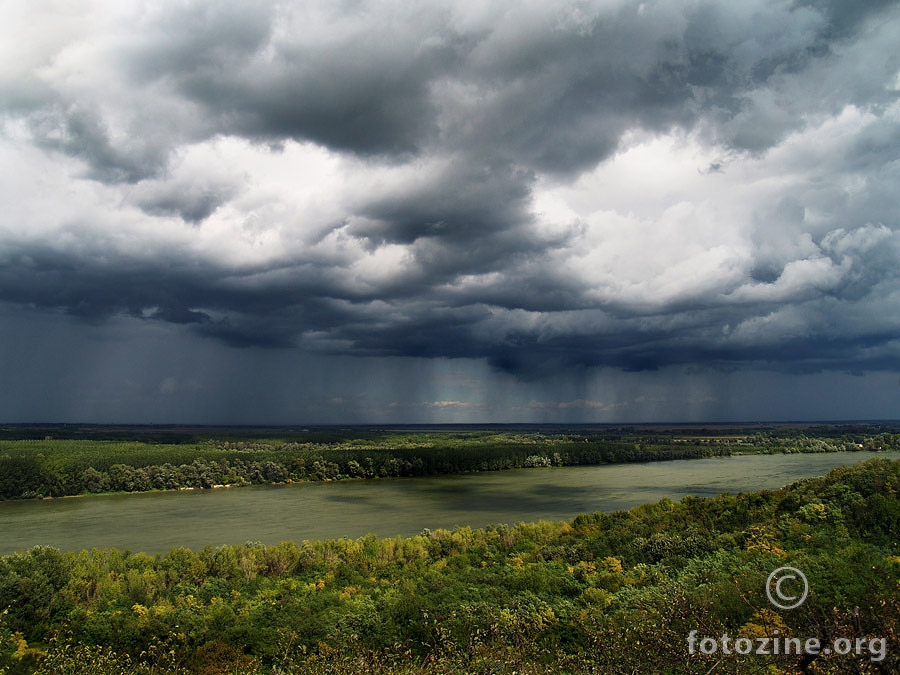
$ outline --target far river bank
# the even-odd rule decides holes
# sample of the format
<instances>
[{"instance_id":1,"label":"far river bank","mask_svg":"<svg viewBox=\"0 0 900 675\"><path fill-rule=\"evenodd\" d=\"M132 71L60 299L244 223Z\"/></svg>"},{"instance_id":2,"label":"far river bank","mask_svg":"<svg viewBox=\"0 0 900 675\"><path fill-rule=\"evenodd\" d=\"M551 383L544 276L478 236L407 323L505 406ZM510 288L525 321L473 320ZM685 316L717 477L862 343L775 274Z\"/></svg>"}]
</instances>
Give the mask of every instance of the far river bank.
<instances>
[{"instance_id":1,"label":"far river bank","mask_svg":"<svg viewBox=\"0 0 900 675\"><path fill-rule=\"evenodd\" d=\"M704 496L778 488L801 479L824 474L838 466L853 464L875 457L900 459L900 452L835 452L822 453L751 455L629 464L536 468L431 477L250 486L237 490L183 490L85 496L74 499L0 501L0 556L37 545L50 545L61 549L108 548L159 553L177 546L192 548L258 541L271 545L284 540L355 538L372 533L382 537L409 536L428 529L548 520L568 520L581 513L625 509L666 498L677 500L687 495Z\"/></svg>"}]
</instances>

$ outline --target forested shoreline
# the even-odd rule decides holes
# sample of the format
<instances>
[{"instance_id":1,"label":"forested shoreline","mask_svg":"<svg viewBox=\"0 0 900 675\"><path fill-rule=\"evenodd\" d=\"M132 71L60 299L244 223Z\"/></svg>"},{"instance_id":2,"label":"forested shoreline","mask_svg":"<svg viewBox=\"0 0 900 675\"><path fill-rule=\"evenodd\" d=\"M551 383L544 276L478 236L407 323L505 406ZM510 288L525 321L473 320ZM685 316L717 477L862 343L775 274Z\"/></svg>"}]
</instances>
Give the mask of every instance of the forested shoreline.
<instances>
[{"instance_id":1,"label":"forested shoreline","mask_svg":"<svg viewBox=\"0 0 900 675\"><path fill-rule=\"evenodd\" d=\"M193 489L292 482L408 477L553 466L570 466L689 459L757 453L900 450L900 430L894 427L834 427L761 431L753 429L652 431L628 429L593 433L478 431L365 432L361 431L296 432L279 435L155 433L154 438L140 441L119 439L100 432L72 437L29 437L28 431L6 430L0 437L0 499L46 498L110 492Z\"/></svg>"},{"instance_id":2,"label":"forested shoreline","mask_svg":"<svg viewBox=\"0 0 900 675\"><path fill-rule=\"evenodd\" d=\"M0 672L4 675L234 674L259 675L346 673L707 673L897 673L900 661L900 463L877 458L773 491L659 502L624 511L581 515L569 522L427 531L409 538L285 542L274 546L251 543L192 551L181 547L157 556L106 549L66 553L43 546L0 558ZM775 634L823 639L884 639L884 656L824 654L818 656L690 654L685 640L692 629L703 635L757 638ZM766 575L785 564L801 569L809 579L810 597L796 610L777 610L765 598Z\"/></svg>"}]
</instances>

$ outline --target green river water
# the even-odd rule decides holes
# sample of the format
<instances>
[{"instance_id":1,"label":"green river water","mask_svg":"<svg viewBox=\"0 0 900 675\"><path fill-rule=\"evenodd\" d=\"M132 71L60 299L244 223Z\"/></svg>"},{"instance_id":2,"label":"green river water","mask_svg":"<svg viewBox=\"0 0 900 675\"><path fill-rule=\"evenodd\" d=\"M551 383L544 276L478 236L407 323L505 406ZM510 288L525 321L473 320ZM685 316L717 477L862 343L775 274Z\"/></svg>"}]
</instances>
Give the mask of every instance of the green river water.
<instances>
[{"instance_id":1,"label":"green river water","mask_svg":"<svg viewBox=\"0 0 900 675\"><path fill-rule=\"evenodd\" d=\"M196 550L206 545L259 541L270 545L285 540L347 537L356 538L371 532L384 537L416 534L426 527L431 529L543 520L567 520L582 512L619 510L667 497L676 500L686 495L708 496L777 488L802 478L825 474L834 467L871 459L872 453L758 455L634 464L529 469L438 477L318 483L208 490L105 495L34 501L0 501L0 555L42 544L69 550L112 547L155 554L182 545ZM900 453L879 453L883 458L900 459Z\"/></svg>"}]
</instances>

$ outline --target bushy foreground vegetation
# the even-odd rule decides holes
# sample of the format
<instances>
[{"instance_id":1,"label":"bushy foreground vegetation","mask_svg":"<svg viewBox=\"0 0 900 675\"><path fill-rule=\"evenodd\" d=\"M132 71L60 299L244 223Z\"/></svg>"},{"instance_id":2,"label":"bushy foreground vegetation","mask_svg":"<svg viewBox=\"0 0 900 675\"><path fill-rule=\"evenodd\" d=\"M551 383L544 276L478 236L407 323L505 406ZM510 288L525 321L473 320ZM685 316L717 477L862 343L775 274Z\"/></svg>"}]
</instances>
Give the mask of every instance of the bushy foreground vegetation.
<instances>
[{"instance_id":1,"label":"bushy foreground vegetation","mask_svg":"<svg viewBox=\"0 0 900 675\"><path fill-rule=\"evenodd\" d=\"M0 558L0 673L44 675L362 673L630 673L898 673L900 665L900 462L875 459L776 491L662 502L622 512L581 515L572 522L430 531L411 538L314 541L266 546L252 543L193 551L181 548L156 556L107 549L67 553L43 547ZM817 656L688 654L686 639L692 629L702 636L785 636L884 640L884 658L872 661L870 653ZM777 610L765 599L767 574L786 564L804 571L811 585L808 600L796 610Z\"/></svg>"},{"instance_id":2,"label":"bushy foreground vegetation","mask_svg":"<svg viewBox=\"0 0 900 675\"><path fill-rule=\"evenodd\" d=\"M747 453L900 450L900 436L896 429L835 427L812 430L744 431L678 431L622 430L586 433L519 433L490 431L390 433L360 430L317 432L296 432L258 437L229 434L198 436L182 432L155 432L153 441L108 440L102 432L68 438L10 438L15 430L6 430L0 443L0 499L51 497L106 492L131 492L291 482L431 475L558 465L584 465L711 457Z\"/></svg>"}]
</instances>

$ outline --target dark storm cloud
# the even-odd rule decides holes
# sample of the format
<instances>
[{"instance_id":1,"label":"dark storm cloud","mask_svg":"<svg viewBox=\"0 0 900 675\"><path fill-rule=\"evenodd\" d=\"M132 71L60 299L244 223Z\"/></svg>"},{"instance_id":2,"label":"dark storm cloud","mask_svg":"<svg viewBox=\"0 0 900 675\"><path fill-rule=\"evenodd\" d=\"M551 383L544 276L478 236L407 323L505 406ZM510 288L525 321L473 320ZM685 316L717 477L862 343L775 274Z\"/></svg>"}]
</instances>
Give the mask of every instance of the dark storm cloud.
<instances>
[{"instance_id":1,"label":"dark storm cloud","mask_svg":"<svg viewBox=\"0 0 900 675\"><path fill-rule=\"evenodd\" d=\"M0 231L0 300L40 308L60 308L91 321L120 314L181 325L233 346L302 347L359 355L487 358L496 367L518 374L595 365L637 370L702 362L724 367L753 362L783 369L895 368L900 351L896 305L900 298L896 158L900 152L895 61L880 55L879 21L897 21L897 3L649 3L464 6L414 8L362 4L184 3L139 12L128 39L109 40L96 74L62 49L55 66L2 85L16 96L4 119L24 121L34 146L79 160L100 194L85 208L99 219L59 217L68 245L16 231L16 221ZM688 171L739 195L742 185L728 181L735 162L769 161L785 185L746 199L747 227L719 213L703 239L700 208L677 220L677 195L598 207L587 217L542 216L537 205L539 193L570 186L641 142L667 133L716 151ZM310 217L291 200L325 165L314 165L300 180L269 188L281 175L215 158L183 163L194 147L242 140L244 156L267 161L312 143L338 162L347 186L309 199L319 208ZM796 140L831 120L837 127L820 159L815 141Z\"/></svg>"},{"instance_id":2,"label":"dark storm cloud","mask_svg":"<svg viewBox=\"0 0 900 675\"><path fill-rule=\"evenodd\" d=\"M210 216L216 209L230 200L238 190L232 185L210 182L203 184L188 182L171 182L159 184L149 183L141 186L134 197L135 203L149 215L177 216L187 223L198 224Z\"/></svg>"},{"instance_id":3,"label":"dark storm cloud","mask_svg":"<svg viewBox=\"0 0 900 675\"><path fill-rule=\"evenodd\" d=\"M87 177L106 183L133 183L156 174L165 167L166 159L165 148L158 148L132 138L117 144L112 141L101 115L97 112L73 103L67 106L59 105L47 105L29 119L37 144L45 148L57 150L85 161L88 166Z\"/></svg>"},{"instance_id":4,"label":"dark storm cloud","mask_svg":"<svg viewBox=\"0 0 900 675\"><path fill-rule=\"evenodd\" d=\"M405 186L402 193L378 195L360 209L360 214L370 219L368 225L355 228L355 233L376 241L388 241L409 244L424 238L435 238L445 242L477 242L484 236L511 230L528 220L527 206L531 177L508 166L493 167L469 165L463 158L413 187Z\"/></svg>"},{"instance_id":5,"label":"dark storm cloud","mask_svg":"<svg viewBox=\"0 0 900 675\"><path fill-rule=\"evenodd\" d=\"M284 28L285 35L272 36L291 17L257 9L255 5L215 7L188 6L163 16L149 30L150 39L127 55L133 74L142 82L162 82L205 109L213 133L234 133L278 141L287 138L310 140L338 150L349 150L363 154L415 151L420 141L434 131L433 122L436 113L428 98L429 81L443 68L444 50L418 46L419 33L409 25L385 29L374 16L375 25L366 25L368 17L361 14L350 35L333 39L326 33L315 35L320 26L306 26L302 16ZM341 23L342 16L323 17Z\"/></svg>"},{"instance_id":6,"label":"dark storm cloud","mask_svg":"<svg viewBox=\"0 0 900 675\"><path fill-rule=\"evenodd\" d=\"M77 316L92 319L99 319L123 312L134 315L156 315L180 324L202 320L202 316L188 309L192 303L210 297L200 270L179 270L177 263L165 268L156 263L117 257L111 260L101 254L94 257L82 257L44 246L36 246L6 252L5 263L0 270L0 297L9 302L64 309Z\"/></svg>"},{"instance_id":7,"label":"dark storm cloud","mask_svg":"<svg viewBox=\"0 0 900 675\"><path fill-rule=\"evenodd\" d=\"M613 153L627 128L667 129L675 125L690 126L708 112L730 120L739 112L750 118L730 140L762 150L759 134L772 135L772 125L747 108L746 96L755 86L786 70L800 70L813 58L823 30L845 15L857 24L867 12L844 8L762 8L758 15L733 17L727 9L706 3L680 10L627 3L610 11L586 10L583 17L567 6L531 15L513 6L495 14L496 25L462 26L446 8L409 12L360 4L336 10L325 7L307 11L230 3L220 6L191 3L143 18L137 43L118 55L135 86L159 85L202 107L204 120L191 129L168 129L171 140L210 133L249 134L271 139L296 138L366 155L432 151L446 147L467 149L478 181L479 163L501 161L566 175L589 167ZM100 179L133 179L136 166L127 166L126 155L137 165L149 164L129 147L113 147L97 114L78 110L61 112L50 130L67 137L57 142L69 152L81 152Z\"/></svg>"},{"instance_id":8,"label":"dark storm cloud","mask_svg":"<svg viewBox=\"0 0 900 675\"><path fill-rule=\"evenodd\" d=\"M532 15L523 8L506 7L482 25L468 26L445 7L413 11L363 4L329 7L190 3L143 17L135 43L116 55L134 86L158 88L161 95L171 92L203 111L198 122L154 132L156 144L207 136L215 133L248 135L277 142L286 138L312 141L340 151L387 156L463 150L473 166L473 183L484 165L508 164L568 175L587 169L617 150L623 132L634 127L660 131L710 121L718 137L740 149L763 151L800 123L797 117L823 101L798 100L788 116L775 119L752 98L755 90L828 56L828 36L846 36L878 7L760 5L756 13L705 3L677 8L630 3L605 11L564 5ZM156 167L132 147L111 144L100 117L78 110L58 113L53 129L66 137L59 146L86 159L98 179L133 180ZM151 120L133 120L132 133L153 125ZM860 90L857 97L875 94Z\"/></svg>"},{"instance_id":9,"label":"dark storm cloud","mask_svg":"<svg viewBox=\"0 0 900 675\"><path fill-rule=\"evenodd\" d=\"M859 28L863 21L876 14L881 10L893 4L892 0L872 0L868 2L856 2L852 0L801 0L798 5L820 11L828 18L821 31L821 39L831 39L851 36L855 30Z\"/></svg>"},{"instance_id":10,"label":"dark storm cloud","mask_svg":"<svg viewBox=\"0 0 900 675\"><path fill-rule=\"evenodd\" d=\"M320 299L329 289L322 281L301 273L292 276L289 288L256 287L251 281L257 270L225 273L213 266L199 268L190 260L173 257L164 266L157 260L93 257L80 258L46 247L33 247L10 255L0 269L0 300L39 307L63 309L74 316L95 322L121 313L146 320L194 326L197 333L219 339L234 346L290 347L295 345L298 332L305 324L326 328L336 325L344 317Z\"/></svg>"}]
</instances>

